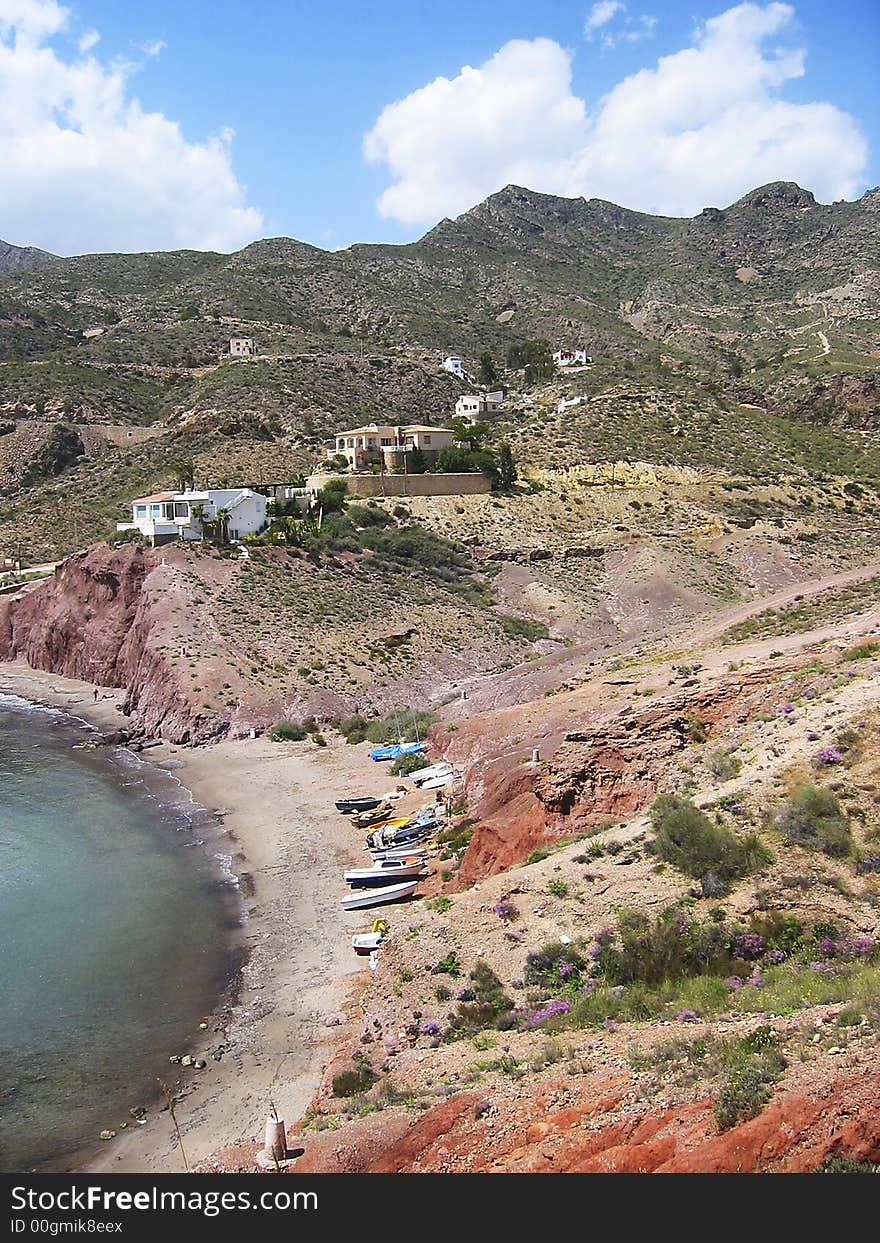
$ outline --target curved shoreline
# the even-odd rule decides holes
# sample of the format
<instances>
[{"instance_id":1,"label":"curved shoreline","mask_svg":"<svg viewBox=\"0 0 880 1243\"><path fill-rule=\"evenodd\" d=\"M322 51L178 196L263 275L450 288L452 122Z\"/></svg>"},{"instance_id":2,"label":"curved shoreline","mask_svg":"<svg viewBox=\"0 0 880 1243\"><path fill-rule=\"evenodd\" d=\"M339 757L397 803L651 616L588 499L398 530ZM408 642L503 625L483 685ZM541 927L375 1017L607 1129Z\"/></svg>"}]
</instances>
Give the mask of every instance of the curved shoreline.
<instances>
[{"instance_id":1,"label":"curved shoreline","mask_svg":"<svg viewBox=\"0 0 880 1243\"><path fill-rule=\"evenodd\" d=\"M219 840L226 839L231 869L237 877L244 915L239 940L244 953L237 980L209 1019L209 1031L194 1034L193 1048L180 1050L207 1059L204 1072L169 1066L169 1078L180 1076L176 1109L189 1168L228 1145L261 1138L271 1101L290 1125L305 1111L337 1042L349 985L364 968L351 953L349 937L363 919L340 910L341 870L359 858L361 842L332 804L339 791L356 781L367 791L383 789L388 777L354 748L330 746L316 753L307 743L280 746L260 738L191 749L161 743L135 758L173 777L194 803L217 816ZM147 1122L94 1149L91 1144L56 1168L114 1172L182 1172L184 1165L169 1115L157 1105L148 1110ZM17 664L0 664L0 690L67 713L106 733L117 729L124 691L100 687L97 703L91 685Z\"/></svg>"}]
</instances>

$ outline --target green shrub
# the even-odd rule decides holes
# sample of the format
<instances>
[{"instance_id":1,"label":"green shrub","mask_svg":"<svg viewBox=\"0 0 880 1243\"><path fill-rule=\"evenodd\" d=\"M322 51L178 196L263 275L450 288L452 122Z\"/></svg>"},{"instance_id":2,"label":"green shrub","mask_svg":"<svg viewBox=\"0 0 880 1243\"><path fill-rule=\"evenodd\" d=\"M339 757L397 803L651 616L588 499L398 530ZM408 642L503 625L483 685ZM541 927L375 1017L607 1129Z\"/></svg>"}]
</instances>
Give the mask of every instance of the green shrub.
<instances>
[{"instance_id":1,"label":"green shrub","mask_svg":"<svg viewBox=\"0 0 880 1243\"><path fill-rule=\"evenodd\" d=\"M415 753L406 753L398 757L392 764L389 771L392 776L406 776L426 766L426 759L423 753L417 752Z\"/></svg>"},{"instance_id":2,"label":"green shrub","mask_svg":"<svg viewBox=\"0 0 880 1243\"><path fill-rule=\"evenodd\" d=\"M818 1173L833 1174L880 1174L880 1164L860 1161L856 1159L847 1157L837 1157L826 1162L819 1168Z\"/></svg>"},{"instance_id":3,"label":"green shrub","mask_svg":"<svg viewBox=\"0 0 880 1243\"><path fill-rule=\"evenodd\" d=\"M487 962L479 959L469 975L470 986L465 990L451 1023L450 1034L465 1035L493 1026L513 1010L513 1002L505 993L500 979Z\"/></svg>"},{"instance_id":4,"label":"green shrub","mask_svg":"<svg viewBox=\"0 0 880 1243\"><path fill-rule=\"evenodd\" d=\"M521 638L529 642L533 642L539 639L545 639L549 637L549 629L545 623L525 618L516 617L511 615L499 614L498 619L504 633L511 638Z\"/></svg>"},{"instance_id":5,"label":"green shrub","mask_svg":"<svg viewBox=\"0 0 880 1243\"><path fill-rule=\"evenodd\" d=\"M366 740L369 723L367 719L359 714L354 714L339 723L339 730L349 744L355 744Z\"/></svg>"},{"instance_id":6,"label":"green shrub","mask_svg":"<svg viewBox=\"0 0 880 1243\"><path fill-rule=\"evenodd\" d=\"M736 756L732 748L719 748L706 758L706 765L709 772L714 779L719 782L727 781L738 775L742 767L740 759Z\"/></svg>"},{"instance_id":7,"label":"green shrub","mask_svg":"<svg viewBox=\"0 0 880 1243\"><path fill-rule=\"evenodd\" d=\"M732 882L767 865L773 857L753 833L738 838L722 823L711 821L691 800L678 795L669 794L658 797L651 810L651 819L656 835L649 848L659 858L672 864L685 874L700 880L706 896L722 896Z\"/></svg>"},{"instance_id":8,"label":"green shrub","mask_svg":"<svg viewBox=\"0 0 880 1243\"><path fill-rule=\"evenodd\" d=\"M690 975L709 974L723 975L732 969L732 933L724 924L711 920L705 923L687 920L681 910L668 908L656 916L653 923L645 912L632 910L623 912L616 920L620 946L606 936L601 943L596 961L607 982L613 984L629 984L635 982L656 986L668 980Z\"/></svg>"},{"instance_id":9,"label":"green shrub","mask_svg":"<svg viewBox=\"0 0 880 1243\"><path fill-rule=\"evenodd\" d=\"M845 857L853 853L853 842L848 821L835 796L830 790L808 785L797 788L787 801L775 814L774 823L788 841L809 850L816 850L832 857Z\"/></svg>"},{"instance_id":10,"label":"green shrub","mask_svg":"<svg viewBox=\"0 0 880 1243\"><path fill-rule=\"evenodd\" d=\"M719 1129L724 1131L759 1114L771 1097L770 1087L776 1082L786 1067L786 1059L776 1048L776 1038L768 1028L762 1028L736 1043L731 1063L714 1106L714 1113Z\"/></svg>"},{"instance_id":11,"label":"green shrub","mask_svg":"<svg viewBox=\"0 0 880 1243\"><path fill-rule=\"evenodd\" d=\"M460 975L461 971L460 963L456 952L452 950L445 957L438 962L432 970L434 974L448 974L454 977Z\"/></svg>"},{"instance_id":12,"label":"green shrub","mask_svg":"<svg viewBox=\"0 0 880 1243\"><path fill-rule=\"evenodd\" d=\"M304 725L300 722L289 720L282 720L272 727L268 735L270 740L275 742L284 741L302 741L308 736L308 732Z\"/></svg>"},{"instance_id":13,"label":"green shrub","mask_svg":"<svg viewBox=\"0 0 880 1243\"><path fill-rule=\"evenodd\" d=\"M346 1098L356 1096L367 1091L375 1083L377 1076L367 1064L362 1063L355 1067L341 1072L332 1079L332 1091L334 1096Z\"/></svg>"}]
</instances>

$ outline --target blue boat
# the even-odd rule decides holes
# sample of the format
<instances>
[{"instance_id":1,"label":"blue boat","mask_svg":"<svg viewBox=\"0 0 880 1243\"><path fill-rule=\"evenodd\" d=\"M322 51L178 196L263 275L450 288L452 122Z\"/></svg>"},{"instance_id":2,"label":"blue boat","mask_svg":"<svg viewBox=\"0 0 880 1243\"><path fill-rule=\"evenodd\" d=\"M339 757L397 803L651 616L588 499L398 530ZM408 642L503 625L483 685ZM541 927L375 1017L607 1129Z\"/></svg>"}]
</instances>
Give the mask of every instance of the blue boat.
<instances>
[{"instance_id":1,"label":"blue boat","mask_svg":"<svg viewBox=\"0 0 880 1243\"><path fill-rule=\"evenodd\" d=\"M402 755L421 752L425 750L425 744L418 742L412 743L394 744L373 749L370 753L370 758L376 762L396 759Z\"/></svg>"}]
</instances>

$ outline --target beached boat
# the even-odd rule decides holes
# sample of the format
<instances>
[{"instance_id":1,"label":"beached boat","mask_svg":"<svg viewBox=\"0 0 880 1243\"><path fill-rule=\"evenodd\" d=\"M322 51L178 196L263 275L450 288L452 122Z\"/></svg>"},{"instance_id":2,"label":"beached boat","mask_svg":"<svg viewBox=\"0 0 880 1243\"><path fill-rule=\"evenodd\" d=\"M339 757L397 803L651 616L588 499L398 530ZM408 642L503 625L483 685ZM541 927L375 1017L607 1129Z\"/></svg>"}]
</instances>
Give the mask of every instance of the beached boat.
<instances>
[{"instance_id":1,"label":"beached boat","mask_svg":"<svg viewBox=\"0 0 880 1243\"><path fill-rule=\"evenodd\" d=\"M419 878L382 887L372 887L357 890L341 900L342 909L349 910L366 908L396 901L412 894L419 883Z\"/></svg>"},{"instance_id":2,"label":"beached boat","mask_svg":"<svg viewBox=\"0 0 880 1243\"><path fill-rule=\"evenodd\" d=\"M343 874L343 878L351 887L388 884L396 878L411 878L425 873L426 865L424 858L403 857L395 859L376 860L371 867L347 869Z\"/></svg>"},{"instance_id":3,"label":"beached boat","mask_svg":"<svg viewBox=\"0 0 880 1243\"><path fill-rule=\"evenodd\" d=\"M425 859L428 857L428 851L423 845L408 845L392 846L376 849L368 849L371 856L374 860L391 859L398 859L404 857L417 857Z\"/></svg>"},{"instance_id":4,"label":"beached boat","mask_svg":"<svg viewBox=\"0 0 880 1243\"><path fill-rule=\"evenodd\" d=\"M397 759L402 755L421 752L425 750L425 744L419 742L394 744L373 749L370 753L370 759L379 762Z\"/></svg>"},{"instance_id":5,"label":"beached boat","mask_svg":"<svg viewBox=\"0 0 880 1243\"><path fill-rule=\"evenodd\" d=\"M338 811L343 814L349 814L369 812L378 808L383 800L375 797L352 797L336 800L335 805Z\"/></svg>"},{"instance_id":6,"label":"beached boat","mask_svg":"<svg viewBox=\"0 0 880 1243\"><path fill-rule=\"evenodd\" d=\"M381 945L384 938L380 933L368 932L370 933L355 934L352 938L352 946L355 952L360 955L368 955L376 951Z\"/></svg>"},{"instance_id":7,"label":"beached boat","mask_svg":"<svg viewBox=\"0 0 880 1243\"><path fill-rule=\"evenodd\" d=\"M451 771L451 766L446 762L440 762L428 766L408 774L409 779L418 786L422 785L425 782Z\"/></svg>"},{"instance_id":8,"label":"beached boat","mask_svg":"<svg viewBox=\"0 0 880 1243\"><path fill-rule=\"evenodd\" d=\"M423 782L421 788L424 790L430 790L442 788L449 784L454 778L454 773L450 770L444 774L437 775Z\"/></svg>"},{"instance_id":9,"label":"beached boat","mask_svg":"<svg viewBox=\"0 0 880 1243\"><path fill-rule=\"evenodd\" d=\"M394 809L391 804L383 803L373 810L354 814L350 818L355 827L362 828L372 827L384 822L392 817Z\"/></svg>"},{"instance_id":10,"label":"beached boat","mask_svg":"<svg viewBox=\"0 0 880 1243\"><path fill-rule=\"evenodd\" d=\"M410 822L411 817L407 816L399 816L391 817L386 811L381 819L377 820L369 817L352 817L351 821L356 828L368 828L374 830L389 828L397 828L402 827Z\"/></svg>"},{"instance_id":11,"label":"beached boat","mask_svg":"<svg viewBox=\"0 0 880 1243\"><path fill-rule=\"evenodd\" d=\"M426 840L435 826L436 822L430 821L413 824L409 824L396 828L375 830L367 835L366 844L368 849L383 849L394 846L402 846Z\"/></svg>"},{"instance_id":12,"label":"beached boat","mask_svg":"<svg viewBox=\"0 0 880 1243\"><path fill-rule=\"evenodd\" d=\"M357 954L364 955L374 954L379 948L390 930L390 926L386 920L380 918L374 921L369 932L355 934L352 938L352 947Z\"/></svg>"}]
</instances>

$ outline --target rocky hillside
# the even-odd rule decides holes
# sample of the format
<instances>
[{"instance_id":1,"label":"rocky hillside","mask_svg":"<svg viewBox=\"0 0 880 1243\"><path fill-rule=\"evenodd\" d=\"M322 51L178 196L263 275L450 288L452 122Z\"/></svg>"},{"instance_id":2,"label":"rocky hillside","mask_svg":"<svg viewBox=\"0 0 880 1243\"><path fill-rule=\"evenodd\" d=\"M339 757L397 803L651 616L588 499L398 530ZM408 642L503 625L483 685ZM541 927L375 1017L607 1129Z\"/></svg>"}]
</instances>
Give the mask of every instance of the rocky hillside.
<instances>
[{"instance_id":1,"label":"rocky hillside","mask_svg":"<svg viewBox=\"0 0 880 1243\"><path fill-rule=\"evenodd\" d=\"M492 434L509 438L521 463L535 469L614 460L714 466L738 474L825 472L880 477L877 434L878 191L826 207L795 185L780 183L758 189L727 208L708 208L692 220L656 218L593 200L566 200L511 186L408 246L357 246L331 254L289 239L265 239L231 256L187 252L52 259L0 277L0 430L38 421L62 425L151 426L158 434L150 453L113 451L70 483L94 507L125 498L100 486L112 474L137 490L169 482L166 462L193 456L203 483L234 470L285 476L314 462L330 433L365 418L447 420L463 386L438 367L445 351L460 352L475 373L480 352L487 349L511 394ZM595 362L587 371L529 383L506 363L509 348L533 336L587 348ZM20 459L2 483L9 523L42 509L41 496L31 488L48 474ZM254 336L261 352L257 360L221 361L220 354L233 334Z\"/></svg>"},{"instance_id":2,"label":"rocky hillside","mask_svg":"<svg viewBox=\"0 0 880 1243\"><path fill-rule=\"evenodd\" d=\"M58 257L34 247L21 247L15 246L0 239L0 276L35 268Z\"/></svg>"}]
</instances>

